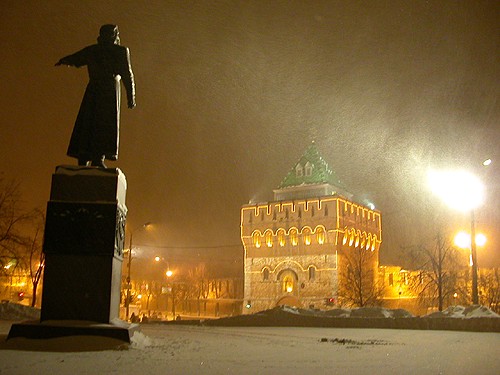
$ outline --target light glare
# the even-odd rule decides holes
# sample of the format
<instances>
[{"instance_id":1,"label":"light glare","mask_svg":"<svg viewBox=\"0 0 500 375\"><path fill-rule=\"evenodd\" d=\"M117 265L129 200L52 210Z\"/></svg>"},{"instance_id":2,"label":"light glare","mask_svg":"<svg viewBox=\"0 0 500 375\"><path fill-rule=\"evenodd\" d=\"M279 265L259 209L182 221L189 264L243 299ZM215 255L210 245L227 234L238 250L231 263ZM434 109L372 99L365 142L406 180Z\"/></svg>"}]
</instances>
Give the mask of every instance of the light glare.
<instances>
[{"instance_id":1,"label":"light glare","mask_svg":"<svg viewBox=\"0 0 500 375\"><path fill-rule=\"evenodd\" d=\"M459 232L455 237L454 241L456 246L457 246L460 248L470 248L470 236L468 233L464 232Z\"/></svg>"},{"instance_id":2,"label":"light glare","mask_svg":"<svg viewBox=\"0 0 500 375\"><path fill-rule=\"evenodd\" d=\"M486 243L486 236L484 234L478 233L480 234L477 234L475 239L476 245L481 247L485 245Z\"/></svg>"},{"instance_id":3,"label":"light glare","mask_svg":"<svg viewBox=\"0 0 500 375\"><path fill-rule=\"evenodd\" d=\"M455 245L459 247L460 248L466 249L470 249L471 245L471 237L469 233L462 231L455 236L454 241ZM486 236L482 233L478 233L475 237L475 244L480 247L484 246L486 244L487 240Z\"/></svg>"},{"instance_id":4,"label":"light glare","mask_svg":"<svg viewBox=\"0 0 500 375\"><path fill-rule=\"evenodd\" d=\"M429 185L434 193L442 199L445 204L452 208L462 211L469 211L481 205L484 199L484 187L477 177L465 171L437 171L431 170L428 174Z\"/></svg>"}]
</instances>

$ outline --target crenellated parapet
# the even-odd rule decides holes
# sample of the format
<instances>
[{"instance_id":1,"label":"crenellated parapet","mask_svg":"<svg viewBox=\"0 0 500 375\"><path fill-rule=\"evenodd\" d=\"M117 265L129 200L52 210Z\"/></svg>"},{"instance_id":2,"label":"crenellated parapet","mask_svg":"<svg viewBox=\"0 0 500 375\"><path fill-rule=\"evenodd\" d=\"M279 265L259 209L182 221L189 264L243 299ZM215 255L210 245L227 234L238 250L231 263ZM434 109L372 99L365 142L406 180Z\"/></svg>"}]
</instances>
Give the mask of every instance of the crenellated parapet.
<instances>
[{"instance_id":1,"label":"crenellated parapet","mask_svg":"<svg viewBox=\"0 0 500 375\"><path fill-rule=\"evenodd\" d=\"M345 244L351 242L361 243L365 246L368 241L372 247L381 242L381 222L380 212L338 196L332 197L321 197L313 199L275 202L269 202L243 206L241 212L241 238L246 248L278 247L306 245Z\"/></svg>"},{"instance_id":2,"label":"crenellated parapet","mask_svg":"<svg viewBox=\"0 0 500 375\"><path fill-rule=\"evenodd\" d=\"M269 202L243 206L241 212L241 222L242 228L252 231L257 229L263 231L270 228L282 228L287 230L291 227L296 227L302 223L327 222L326 229L333 229L336 227L337 209L337 204L338 198L328 198L321 198L302 200L283 201L275 202Z\"/></svg>"}]
</instances>

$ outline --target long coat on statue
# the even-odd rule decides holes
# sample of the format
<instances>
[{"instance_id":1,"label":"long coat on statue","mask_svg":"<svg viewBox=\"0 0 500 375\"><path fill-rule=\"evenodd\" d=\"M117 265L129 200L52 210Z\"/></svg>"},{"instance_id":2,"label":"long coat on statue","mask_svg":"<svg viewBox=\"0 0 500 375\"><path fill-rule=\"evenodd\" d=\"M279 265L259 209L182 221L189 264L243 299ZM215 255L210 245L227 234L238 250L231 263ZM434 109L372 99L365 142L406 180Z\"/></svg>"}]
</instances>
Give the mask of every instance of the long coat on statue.
<instances>
[{"instance_id":1,"label":"long coat on statue","mask_svg":"<svg viewBox=\"0 0 500 375\"><path fill-rule=\"evenodd\" d=\"M84 160L95 160L103 156L110 160L116 160L118 156L119 136L120 78L123 82L126 90L129 108L133 108L135 104L135 84L130 62L130 54L128 48L115 44L96 44L87 47L73 54L60 59L59 64L69 65L79 67L88 65L89 80L74 127L67 153L69 156Z\"/></svg>"}]
</instances>

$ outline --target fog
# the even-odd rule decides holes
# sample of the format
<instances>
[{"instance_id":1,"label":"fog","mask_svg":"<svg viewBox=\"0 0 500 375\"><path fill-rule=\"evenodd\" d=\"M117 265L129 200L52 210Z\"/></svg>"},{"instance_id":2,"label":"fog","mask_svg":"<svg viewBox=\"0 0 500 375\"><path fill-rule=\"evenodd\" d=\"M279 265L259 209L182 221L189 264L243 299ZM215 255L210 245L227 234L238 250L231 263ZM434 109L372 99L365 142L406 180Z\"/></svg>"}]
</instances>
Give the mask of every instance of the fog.
<instances>
[{"instance_id":1,"label":"fog","mask_svg":"<svg viewBox=\"0 0 500 375\"><path fill-rule=\"evenodd\" d=\"M242 258L239 223L239 208L246 203L272 200L272 192L314 139L323 157L350 190L359 197L371 201L382 212L383 228L381 262L396 263L402 259L401 248L431 240L437 229L467 229L469 217L446 208L430 193L425 179L427 168L467 168L482 178L488 192L485 204L476 213L478 228L489 236L487 248L478 252L479 265L499 265L499 131L499 7L496 1L369 2L329 1L84 1L74 4L60 0L13 2L3 3L0 30L2 85L0 100L1 173L20 182L28 206L44 207L49 195L51 173L57 165L76 163L64 155L87 80L86 70L52 66L61 57L94 43L101 23L118 23L122 44L130 48L137 89L137 108L131 111L122 106L119 161L107 164L121 169L128 178L128 224L134 228L149 220L155 227L134 237L135 242L148 256L158 253L172 260L211 258L238 264ZM487 157L494 161L486 170L480 163Z\"/></svg>"}]
</instances>

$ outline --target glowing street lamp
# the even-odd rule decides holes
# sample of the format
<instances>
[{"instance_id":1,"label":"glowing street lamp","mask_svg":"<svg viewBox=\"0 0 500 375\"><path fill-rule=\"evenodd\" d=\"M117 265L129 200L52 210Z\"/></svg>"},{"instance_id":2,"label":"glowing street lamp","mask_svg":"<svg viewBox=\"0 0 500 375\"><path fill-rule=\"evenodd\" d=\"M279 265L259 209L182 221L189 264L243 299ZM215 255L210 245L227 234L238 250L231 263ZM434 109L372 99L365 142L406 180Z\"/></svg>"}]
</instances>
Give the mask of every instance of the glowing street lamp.
<instances>
[{"instance_id":1,"label":"glowing street lamp","mask_svg":"<svg viewBox=\"0 0 500 375\"><path fill-rule=\"evenodd\" d=\"M471 249L471 245L472 243L470 234L464 231L460 231L462 232L457 233L454 239L454 242L456 246L462 249ZM481 233L477 233L475 237L475 245L481 247L482 247L486 244L487 240L485 235ZM472 251L470 254L470 264L472 267L473 263L472 256Z\"/></svg>"},{"instance_id":2,"label":"glowing street lamp","mask_svg":"<svg viewBox=\"0 0 500 375\"><path fill-rule=\"evenodd\" d=\"M451 170L443 171L437 171L431 170L428 175L430 187L435 194L442 199L445 204L454 209L465 212L473 210L481 205L484 200L484 187L479 179L475 176L465 171L455 171Z\"/></svg>"},{"instance_id":3,"label":"glowing street lamp","mask_svg":"<svg viewBox=\"0 0 500 375\"><path fill-rule=\"evenodd\" d=\"M470 242L470 235L467 233L462 231L462 232L457 233L454 239L454 241L455 245L462 249L469 248Z\"/></svg>"},{"instance_id":4,"label":"glowing street lamp","mask_svg":"<svg viewBox=\"0 0 500 375\"><path fill-rule=\"evenodd\" d=\"M471 241L471 237L468 232L462 231L458 233L457 233L454 239L454 243L460 248L466 249L470 249ZM481 233L477 233L475 237L475 242L476 246L480 246L481 247L485 245L487 241L486 237L485 235Z\"/></svg>"},{"instance_id":5,"label":"glowing street lamp","mask_svg":"<svg viewBox=\"0 0 500 375\"><path fill-rule=\"evenodd\" d=\"M161 261L166 263L167 267L167 271L165 271L165 276L167 277L169 290L172 296L172 311L173 319L175 319L175 281L172 280L174 273L170 268L169 262L167 261L163 258L159 256L154 257L155 262L159 263ZM166 300L167 304L167 311L168 309L168 295Z\"/></svg>"},{"instance_id":6,"label":"glowing street lamp","mask_svg":"<svg viewBox=\"0 0 500 375\"><path fill-rule=\"evenodd\" d=\"M478 269L477 264L476 241L475 224L474 209L480 206L484 200L484 186L478 178L469 172L463 171L449 171L429 171L428 178L432 191L437 195L450 207L465 212L470 211L471 219L471 233L469 242L471 251L472 281L472 300L473 304L479 304L478 291Z\"/></svg>"},{"instance_id":7,"label":"glowing street lamp","mask_svg":"<svg viewBox=\"0 0 500 375\"><path fill-rule=\"evenodd\" d=\"M486 243L487 240L485 235L481 233L480 233L476 235L475 240L477 246L483 247Z\"/></svg>"},{"instance_id":8,"label":"glowing street lamp","mask_svg":"<svg viewBox=\"0 0 500 375\"><path fill-rule=\"evenodd\" d=\"M173 275L173 271L170 270L169 262L166 262L162 257L158 256L157 256L154 258L155 262L159 263L161 261L165 262L167 265L167 272L166 270L165 275L169 278Z\"/></svg>"},{"instance_id":9,"label":"glowing street lamp","mask_svg":"<svg viewBox=\"0 0 500 375\"><path fill-rule=\"evenodd\" d=\"M172 280L171 283L171 287L172 305L172 315L174 321L176 313L175 302L175 281ZM174 273L169 269L168 269L165 274L169 280L172 277Z\"/></svg>"}]
</instances>

